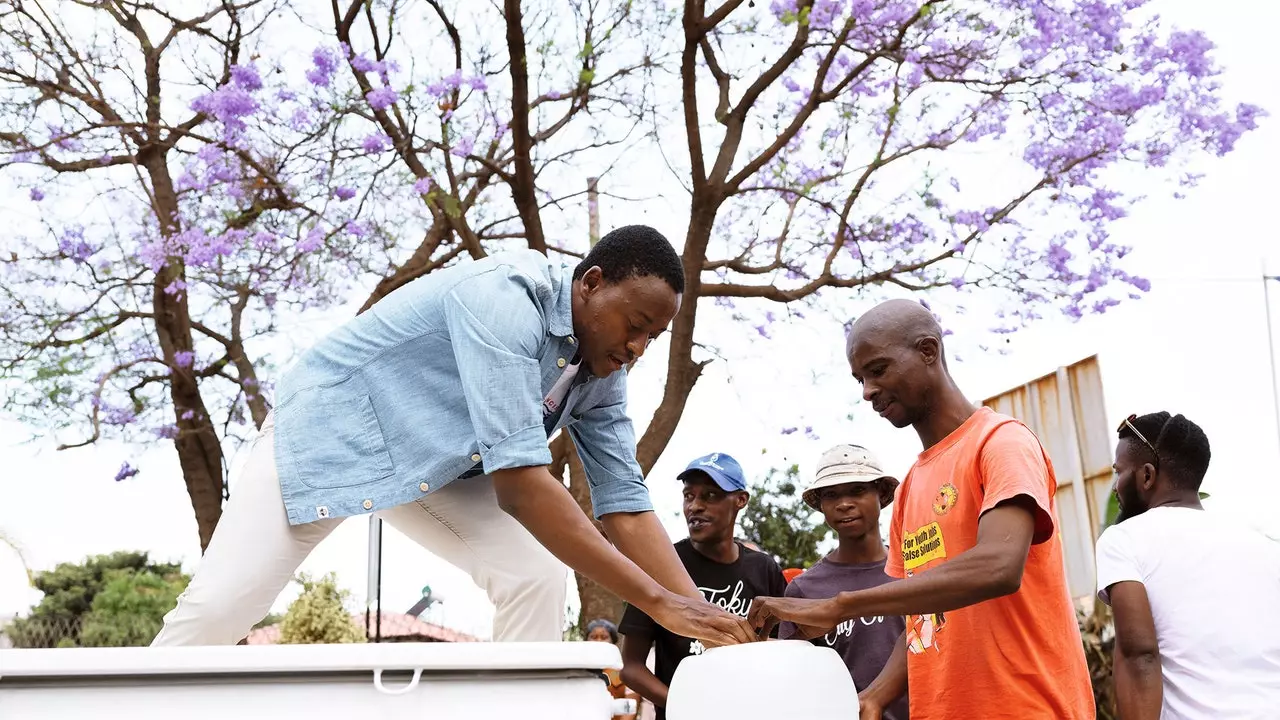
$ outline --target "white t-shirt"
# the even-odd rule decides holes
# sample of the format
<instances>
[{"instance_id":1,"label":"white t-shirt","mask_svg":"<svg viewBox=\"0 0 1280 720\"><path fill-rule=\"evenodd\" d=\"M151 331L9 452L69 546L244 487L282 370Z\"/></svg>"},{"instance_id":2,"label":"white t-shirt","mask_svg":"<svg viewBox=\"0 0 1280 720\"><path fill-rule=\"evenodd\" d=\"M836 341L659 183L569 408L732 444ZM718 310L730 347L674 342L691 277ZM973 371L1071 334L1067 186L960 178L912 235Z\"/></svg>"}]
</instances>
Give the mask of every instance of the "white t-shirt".
<instances>
[{"instance_id":1,"label":"white t-shirt","mask_svg":"<svg viewBox=\"0 0 1280 720\"><path fill-rule=\"evenodd\" d=\"M1097 577L1100 598L1109 603L1107 588L1121 580L1144 583L1153 615L1161 661L1163 684L1163 720L1200 720L1204 719L1259 720L1280 718L1280 543L1205 510L1160 506L1105 530L1097 544Z\"/></svg>"}]
</instances>

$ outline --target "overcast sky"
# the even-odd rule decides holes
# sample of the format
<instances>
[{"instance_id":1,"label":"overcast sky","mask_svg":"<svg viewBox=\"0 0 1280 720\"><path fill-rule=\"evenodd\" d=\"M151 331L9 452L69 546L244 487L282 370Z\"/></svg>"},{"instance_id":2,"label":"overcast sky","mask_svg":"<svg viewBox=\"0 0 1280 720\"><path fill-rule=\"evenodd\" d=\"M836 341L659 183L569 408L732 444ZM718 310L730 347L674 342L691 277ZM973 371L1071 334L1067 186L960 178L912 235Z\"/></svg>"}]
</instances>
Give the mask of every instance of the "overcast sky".
<instances>
[{"instance_id":1,"label":"overcast sky","mask_svg":"<svg viewBox=\"0 0 1280 720\"><path fill-rule=\"evenodd\" d=\"M1272 214L1280 156L1280 118L1271 118L1244 138L1230 157L1201 164L1206 179L1182 201L1153 196L1113 229L1114 239L1134 246L1130 268L1152 280L1154 289L1143 299L1075 324L1054 320L1010 337L1005 355L965 351L953 368L962 387L975 402L1096 352L1100 358L1110 427L1129 414L1164 410L1185 414L1204 428L1213 446L1213 461L1205 487L1210 508L1280 537L1280 518L1265 499L1280 493L1280 454L1261 275L1265 264L1280 275L1280 251ZM859 442L879 452L891 472L904 473L920 448L913 431L896 431L862 404L844 361L839 319L812 317L802 325L779 326L768 341L736 326L708 328L726 359L711 363L696 387L677 433L649 478L650 490L674 540L684 536L675 474L694 456L716 451L733 454L753 476L797 461L807 479L820 452L835 442ZM147 549L159 560L180 560L192 569L199 557L196 527L171 445L142 452L109 442L58 454L49 443L23 444L32 431L13 423L0 423L0 532L17 543L35 569L119 549ZM1154 3L1167 20L1180 26L1205 30L1218 47L1227 97L1280 111L1271 29L1280 24L1280 5L1265 3L1164 1ZM462 573L429 555L388 528L384 553L384 608L405 611L428 583L446 598L437 620L464 631L487 636L491 610L481 591ZM319 547L302 569L318 574L332 569L362 604L365 591L367 520L351 519ZM678 241L687 201L665 173L654 167L651 182L664 193L638 215L618 216L603 202L604 227L631 222L651 223ZM630 412L641 430L659 401L667 345L660 341L632 374ZM22 610L39 596L28 590L16 556L0 548L0 617ZM934 306L962 346L998 339L981 335L992 323ZM292 330L289 340L303 348L350 310L343 308ZM143 471L125 483L111 482L115 471L126 458ZM779 434L787 426L813 426L813 436ZM291 586L275 607L281 612L297 592ZM1280 314L1280 283L1273 283L1273 312ZM991 158L994 173L1007 160Z\"/></svg>"}]
</instances>

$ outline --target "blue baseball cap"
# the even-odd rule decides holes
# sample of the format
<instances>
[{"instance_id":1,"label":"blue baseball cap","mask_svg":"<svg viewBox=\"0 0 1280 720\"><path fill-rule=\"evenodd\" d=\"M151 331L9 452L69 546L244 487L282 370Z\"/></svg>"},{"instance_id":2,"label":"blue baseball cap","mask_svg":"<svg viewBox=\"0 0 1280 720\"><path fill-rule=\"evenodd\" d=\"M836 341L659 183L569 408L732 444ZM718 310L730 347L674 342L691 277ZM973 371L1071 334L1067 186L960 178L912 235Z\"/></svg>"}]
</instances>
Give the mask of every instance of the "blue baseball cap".
<instances>
[{"instance_id":1,"label":"blue baseball cap","mask_svg":"<svg viewBox=\"0 0 1280 720\"><path fill-rule=\"evenodd\" d=\"M728 492L743 491L747 489L746 482L740 464L732 457L724 453L713 453L693 460L682 473L677 476L678 480L684 481L697 472L706 473L719 487Z\"/></svg>"}]
</instances>

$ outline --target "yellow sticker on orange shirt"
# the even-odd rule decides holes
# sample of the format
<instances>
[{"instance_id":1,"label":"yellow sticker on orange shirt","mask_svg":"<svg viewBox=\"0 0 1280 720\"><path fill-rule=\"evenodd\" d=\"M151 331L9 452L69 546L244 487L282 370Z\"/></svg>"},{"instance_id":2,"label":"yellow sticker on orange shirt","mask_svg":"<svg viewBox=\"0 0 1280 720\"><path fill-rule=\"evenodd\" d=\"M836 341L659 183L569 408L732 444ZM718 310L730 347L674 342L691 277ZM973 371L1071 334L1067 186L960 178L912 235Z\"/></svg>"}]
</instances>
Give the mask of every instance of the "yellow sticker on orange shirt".
<instances>
[{"instance_id":1,"label":"yellow sticker on orange shirt","mask_svg":"<svg viewBox=\"0 0 1280 720\"><path fill-rule=\"evenodd\" d=\"M934 560L947 557L945 546L940 527L937 522L933 522L915 531L905 534L902 543L902 552L904 570L912 570Z\"/></svg>"}]
</instances>

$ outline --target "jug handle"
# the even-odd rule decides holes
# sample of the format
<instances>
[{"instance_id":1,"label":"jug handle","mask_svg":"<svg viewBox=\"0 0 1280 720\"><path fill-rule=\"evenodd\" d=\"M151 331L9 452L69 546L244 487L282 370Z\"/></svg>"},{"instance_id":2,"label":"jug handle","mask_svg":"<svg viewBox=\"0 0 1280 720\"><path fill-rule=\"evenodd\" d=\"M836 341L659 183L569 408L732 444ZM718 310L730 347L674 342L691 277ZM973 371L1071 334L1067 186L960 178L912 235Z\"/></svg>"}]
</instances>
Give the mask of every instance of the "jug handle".
<instances>
[{"instance_id":1,"label":"jug handle","mask_svg":"<svg viewBox=\"0 0 1280 720\"><path fill-rule=\"evenodd\" d=\"M405 694L413 690L419 683L422 672L422 668L415 668L410 683L404 687L392 690L387 688L382 681L383 668L374 670L373 683L375 688L380 692L387 695L400 695Z\"/></svg>"}]
</instances>

